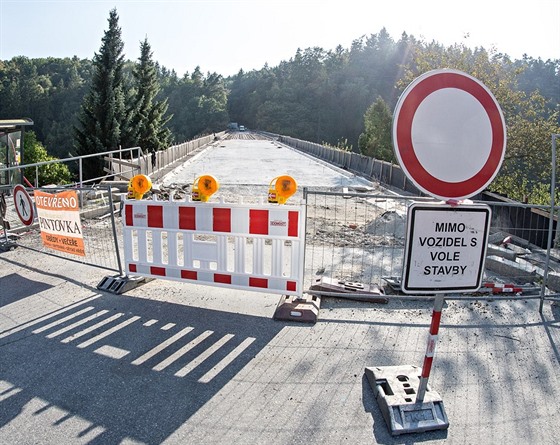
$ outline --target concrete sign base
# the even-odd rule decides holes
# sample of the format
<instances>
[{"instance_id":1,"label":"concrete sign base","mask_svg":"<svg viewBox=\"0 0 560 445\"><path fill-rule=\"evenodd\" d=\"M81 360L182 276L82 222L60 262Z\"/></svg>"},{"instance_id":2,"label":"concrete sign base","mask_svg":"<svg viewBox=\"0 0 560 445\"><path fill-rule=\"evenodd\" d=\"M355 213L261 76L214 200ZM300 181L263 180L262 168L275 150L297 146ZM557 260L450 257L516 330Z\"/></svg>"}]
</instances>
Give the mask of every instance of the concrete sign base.
<instances>
[{"instance_id":1,"label":"concrete sign base","mask_svg":"<svg viewBox=\"0 0 560 445\"><path fill-rule=\"evenodd\" d=\"M315 295L304 294L303 297L291 296L286 295L281 297L273 317L275 320L294 321L313 323L317 322L320 306L320 297Z\"/></svg>"},{"instance_id":2,"label":"concrete sign base","mask_svg":"<svg viewBox=\"0 0 560 445\"><path fill-rule=\"evenodd\" d=\"M406 433L414 433L435 430L448 429L449 423L441 398L438 393L428 388L422 401L416 401L422 368L409 365L401 366L375 367L365 367L365 373L383 415L392 435L398 435Z\"/></svg>"}]
</instances>

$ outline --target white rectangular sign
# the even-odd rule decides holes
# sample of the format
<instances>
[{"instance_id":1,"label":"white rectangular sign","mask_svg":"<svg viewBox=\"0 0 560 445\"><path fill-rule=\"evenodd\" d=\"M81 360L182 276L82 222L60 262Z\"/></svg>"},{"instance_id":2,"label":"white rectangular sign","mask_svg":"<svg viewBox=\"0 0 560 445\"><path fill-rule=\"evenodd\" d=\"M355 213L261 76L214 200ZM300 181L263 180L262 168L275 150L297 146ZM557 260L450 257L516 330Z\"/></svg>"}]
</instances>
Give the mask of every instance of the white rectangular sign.
<instances>
[{"instance_id":1,"label":"white rectangular sign","mask_svg":"<svg viewBox=\"0 0 560 445\"><path fill-rule=\"evenodd\" d=\"M465 205L453 206L445 204L425 204L415 203L408 208L408 221L402 284L403 293L426 294L475 291L480 287L483 273L491 214L490 208L485 205Z\"/></svg>"}]
</instances>

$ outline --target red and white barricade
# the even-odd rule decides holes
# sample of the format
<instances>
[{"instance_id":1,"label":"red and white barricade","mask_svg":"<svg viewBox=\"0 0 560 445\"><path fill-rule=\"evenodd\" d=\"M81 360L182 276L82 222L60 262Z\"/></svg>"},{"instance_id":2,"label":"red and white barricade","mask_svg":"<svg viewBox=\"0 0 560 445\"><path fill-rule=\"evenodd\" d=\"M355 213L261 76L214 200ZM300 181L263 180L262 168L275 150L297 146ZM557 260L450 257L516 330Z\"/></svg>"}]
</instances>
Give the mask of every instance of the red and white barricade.
<instances>
[{"instance_id":1,"label":"red and white barricade","mask_svg":"<svg viewBox=\"0 0 560 445\"><path fill-rule=\"evenodd\" d=\"M126 272L135 275L257 291L264 291L277 294L303 296L305 232L305 205L243 204L164 201L126 200L124 207L123 230Z\"/></svg>"}]
</instances>

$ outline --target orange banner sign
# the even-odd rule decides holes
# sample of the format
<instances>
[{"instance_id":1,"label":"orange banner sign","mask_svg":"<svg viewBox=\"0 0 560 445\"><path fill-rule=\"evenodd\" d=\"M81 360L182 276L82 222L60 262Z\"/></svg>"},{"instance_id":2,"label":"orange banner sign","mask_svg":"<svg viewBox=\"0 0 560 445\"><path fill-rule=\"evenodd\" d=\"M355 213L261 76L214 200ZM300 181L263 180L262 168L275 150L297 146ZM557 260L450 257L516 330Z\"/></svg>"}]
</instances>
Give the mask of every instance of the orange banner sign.
<instances>
[{"instance_id":1,"label":"orange banner sign","mask_svg":"<svg viewBox=\"0 0 560 445\"><path fill-rule=\"evenodd\" d=\"M34 192L35 201L43 245L49 248L80 256L85 256L85 250L82 232L82 228L79 211L78 197L76 191L67 191L56 194L51 194L38 191Z\"/></svg>"}]
</instances>

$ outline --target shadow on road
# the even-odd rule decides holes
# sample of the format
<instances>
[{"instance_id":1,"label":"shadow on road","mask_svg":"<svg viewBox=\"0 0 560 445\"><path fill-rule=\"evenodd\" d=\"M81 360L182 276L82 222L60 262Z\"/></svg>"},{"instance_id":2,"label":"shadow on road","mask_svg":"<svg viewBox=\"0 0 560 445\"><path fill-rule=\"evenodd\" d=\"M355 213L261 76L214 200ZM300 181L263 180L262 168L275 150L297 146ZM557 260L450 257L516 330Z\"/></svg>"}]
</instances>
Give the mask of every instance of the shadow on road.
<instances>
[{"instance_id":1,"label":"shadow on road","mask_svg":"<svg viewBox=\"0 0 560 445\"><path fill-rule=\"evenodd\" d=\"M28 279L16 273L13 273L6 276L0 277L0 289L2 289L0 296L0 307L3 307L20 300L32 295L54 287L48 284Z\"/></svg>"},{"instance_id":2,"label":"shadow on road","mask_svg":"<svg viewBox=\"0 0 560 445\"><path fill-rule=\"evenodd\" d=\"M117 443L126 438L148 443L161 443L224 387L279 332L283 325L265 318L228 313L122 296L104 295L77 305L70 310L33 323L27 328L5 336L1 341L0 383L13 385L11 389L0 391L0 428L17 418L29 406L29 402L38 398L46 403L45 407L33 413L36 417L53 406L68 413L60 422L73 417L84 419L89 426L78 433L76 439L90 433L97 428L100 432L89 443ZM101 321L116 317L100 326Z\"/></svg>"}]
</instances>

